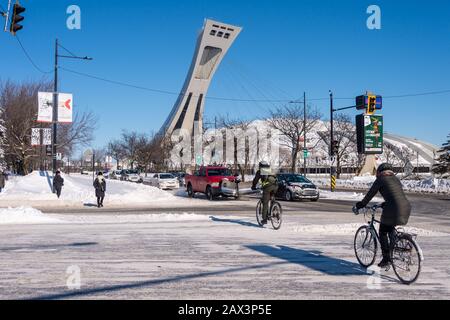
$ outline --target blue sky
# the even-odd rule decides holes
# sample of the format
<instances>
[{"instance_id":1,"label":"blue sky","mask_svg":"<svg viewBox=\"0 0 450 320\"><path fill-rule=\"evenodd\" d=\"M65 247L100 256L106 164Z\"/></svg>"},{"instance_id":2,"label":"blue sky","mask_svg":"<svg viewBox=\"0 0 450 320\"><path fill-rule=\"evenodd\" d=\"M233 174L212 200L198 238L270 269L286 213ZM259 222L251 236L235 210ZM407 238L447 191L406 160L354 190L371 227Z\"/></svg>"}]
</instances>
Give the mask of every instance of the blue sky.
<instances>
[{"instance_id":1,"label":"blue sky","mask_svg":"<svg viewBox=\"0 0 450 320\"><path fill-rule=\"evenodd\" d=\"M209 91L209 96L248 99L299 99L305 90L309 98L327 98L330 88L337 97L352 98L369 90L384 96L450 90L450 2L445 0L423 1L376 1L258 0L229 0L225 2L200 0L117 1L81 0L21 0L26 9L24 27L18 34L23 44L37 65L44 70L52 71L54 42L57 36L63 46L77 54L93 56L93 62L62 60L61 66L81 72L151 88L177 92L181 89L193 55L197 35L205 17L244 27L244 29L219 69ZM122 129L146 132L157 131L171 110L176 97L123 87L78 76L60 70L60 91L74 93L75 107L81 110L91 110L100 117L94 146L103 146L111 139L119 136ZM440 145L450 132L450 93L435 95L384 99L385 131L425 140ZM0 78L20 81L27 80L52 79L52 75L44 75L34 68L26 58L15 39L9 34L1 32L0 37ZM228 114L251 119L267 116L267 109L276 106L271 103L228 102L207 100L205 117ZM81 7L82 30L68 30L66 26L66 8L73 3ZM370 30L366 27L367 7L372 4L380 5L382 12L382 30ZM310 103L328 116L328 101L314 101ZM337 100L336 105L344 107L353 104L354 100ZM0 0L0 4L5 7L8 0ZM348 111L353 117L357 111Z\"/></svg>"}]
</instances>

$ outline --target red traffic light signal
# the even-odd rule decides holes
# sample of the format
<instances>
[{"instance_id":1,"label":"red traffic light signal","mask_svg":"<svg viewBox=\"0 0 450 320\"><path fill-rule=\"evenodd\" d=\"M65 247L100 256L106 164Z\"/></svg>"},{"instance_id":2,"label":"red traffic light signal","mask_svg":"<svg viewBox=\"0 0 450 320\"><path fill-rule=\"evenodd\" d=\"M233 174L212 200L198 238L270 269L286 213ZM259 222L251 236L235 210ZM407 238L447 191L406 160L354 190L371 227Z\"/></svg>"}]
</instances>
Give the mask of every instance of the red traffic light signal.
<instances>
[{"instance_id":1,"label":"red traffic light signal","mask_svg":"<svg viewBox=\"0 0 450 320\"><path fill-rule=\"evenodd\" d=\"M24 20L24 17L19 14L23 13L26 9L23 7L19 5L21 4L15 3L13 7L13 13L11 21L10 30L10 32L14 35L15 35L17 31L21 30L24 27L18 23Z\"/></svg>"}]
</instances>

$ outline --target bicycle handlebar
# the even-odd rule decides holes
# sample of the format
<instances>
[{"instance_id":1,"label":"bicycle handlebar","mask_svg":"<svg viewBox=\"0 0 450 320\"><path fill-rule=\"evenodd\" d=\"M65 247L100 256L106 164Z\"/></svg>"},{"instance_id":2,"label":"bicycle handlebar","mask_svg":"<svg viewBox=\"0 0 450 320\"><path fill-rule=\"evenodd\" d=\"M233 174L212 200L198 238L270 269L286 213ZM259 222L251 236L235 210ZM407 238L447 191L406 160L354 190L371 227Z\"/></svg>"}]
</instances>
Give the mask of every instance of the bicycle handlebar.
<instances>
[{"instance_id":1,"label":"bicycle handlebar","mask_svg":"<svg viewBox=\"0 0 450 320\"><path fill-rule=\"evenodd\" d=\"M371 206L367 206L363 208L359 209L355 206L352 209L352 210L355 215L359 215L362 211L365 215L368 211L371 211L373 216L374 214L375 216L376 211L381 208L383 208L384 204L385 203L380 203L382 204L376 204Z\"/></svg>"}]
</instances>

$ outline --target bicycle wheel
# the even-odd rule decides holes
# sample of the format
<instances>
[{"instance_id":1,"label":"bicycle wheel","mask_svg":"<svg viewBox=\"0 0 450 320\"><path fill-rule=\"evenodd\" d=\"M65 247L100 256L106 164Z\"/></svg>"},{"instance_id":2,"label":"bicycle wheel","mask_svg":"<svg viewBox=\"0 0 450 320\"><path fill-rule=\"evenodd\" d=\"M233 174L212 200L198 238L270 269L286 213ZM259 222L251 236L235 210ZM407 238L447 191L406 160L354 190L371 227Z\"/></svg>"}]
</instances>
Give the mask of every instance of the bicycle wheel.
<instances>
[{"instance_id":1,"label":"bicycle wheel","mask_svg":"<svg viewBox=\"0 0 450 320\"><path fill-rule=\"evenodd\" d=\"M355 235L354 244L354 249L356 257L361 266L367 268L374 264L376 257L378 244L375 236L371 230L369 226L363 226L358 229Z\"/></svg>"},{"instance_id":2,"label":"bicycle wheel","mask_svg":"<svg viewBox=\"0 0 450 320\"><path fill-rule=\"evenodd\" d=\"M279 230L281 228L282 220L282 209L281 205L277 202L273 202L271 208L271 213L270 211L271 217L271 221L272 225L275 230Z\"/></svg>"},{"instance_id":3,"label":"bicycle wheel","mask_svg":"<svg viewBox=\"0 0 450 320\"><path fill-rule=\"evenodd\" d=\"M410 235L406 234L401 234L397 236L397 237L391 253L391 257L393 269L395 273L402 283L406 284L410 284L416 281L420 273L421 269L421 258L420 251L419 247L414 239Z\"/></svg>"},{"instance_id":4,"label":"bicycle wheel","mask_svg":"<svg viewBox=\"0 0 450 320\"><path fill-rule=\"evenodd\" d=\"M256 218L259 225L259 226L263 227L262 220L263 220L262 211L262 201L260 200L257 205L256 208Z\"/></svg>"}]
</instances>

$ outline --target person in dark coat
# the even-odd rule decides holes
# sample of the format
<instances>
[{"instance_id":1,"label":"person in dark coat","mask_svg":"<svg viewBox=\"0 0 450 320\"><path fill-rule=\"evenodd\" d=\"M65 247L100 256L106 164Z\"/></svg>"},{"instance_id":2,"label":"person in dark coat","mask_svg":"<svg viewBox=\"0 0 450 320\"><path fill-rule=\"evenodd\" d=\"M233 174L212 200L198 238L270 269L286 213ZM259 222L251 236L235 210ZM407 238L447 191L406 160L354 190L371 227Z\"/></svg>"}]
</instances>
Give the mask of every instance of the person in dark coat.
<instances>
[{"instance_id":1,"label":"person in dark coat","mask_svg":"<svg viewBox=\"0 0 450 320\"><path fill-rule=\"evenodd\" d=\"M61 172L57 170L53 181L53 185L54 189L56 192L58 198L60 198L61 194L62 188L64 185L64 180L61 176Z\"/></svg>"},{"instance_id":2,"label":"person in dark coat","mask_svg":"<svg viewBox=\"0 0 450 320\"><path fill-rule=\"evenodd\" d=\"M381 222L379 232L383 258L379 265L382 268L390 264L390 253L389 238L392 234L396 226L403 226L408 223L411 211L411 206L405 194L400 180L395 175L393 168L390 164L384 163L379 166L377 170L377 178L369 191L363 200L355 205L359 209L366 207L373 197L379 192L383 197L385 201L381 218Z\"/></svg>"},{"instance_id":3,"label":"person in dark coat","mask_svg":"<svg viewBox=\"0 0 450 320\"><path fill-rule=\"evenodd\" d=\"M6 177L4 172L0 172L0 193L5 186L6 178Z\"/></svg>"},{"instance_id":4,"label":"person in dark coat","mask_svg":"<svg viewBox=\"0 0 450 320\"><path fill-rule=\"evenodd\" d=\"M97 202L98 208L103 207L103 201L105 196L106 188L106 181L104 177L102 172L99 172L93 184L94 187L96 192Z\"/></svg>"},{"instance_id":5,"label":"person in dark coat","mask_svg":"<svg viewBox=\"0 0 450 320\"><path fill-rule=\"evenodd\" d=\"M269 203L272 195L276 193L278 189L278 184L276 176L271 173L270 165L265 161L259 162L259 169L256 173L255 177L252 184L252 190L256 190L257 185L261 180L261 187L263 191L263 197L262 202L263 200L262 216L263 220L261 222L263 225L268 223L267 222L269 207Z\"/></svg>"}]
</instances>

